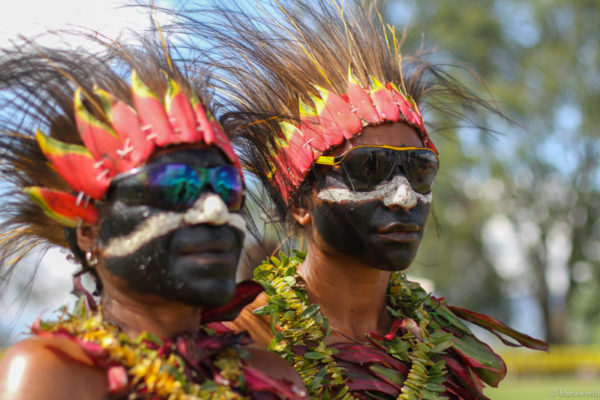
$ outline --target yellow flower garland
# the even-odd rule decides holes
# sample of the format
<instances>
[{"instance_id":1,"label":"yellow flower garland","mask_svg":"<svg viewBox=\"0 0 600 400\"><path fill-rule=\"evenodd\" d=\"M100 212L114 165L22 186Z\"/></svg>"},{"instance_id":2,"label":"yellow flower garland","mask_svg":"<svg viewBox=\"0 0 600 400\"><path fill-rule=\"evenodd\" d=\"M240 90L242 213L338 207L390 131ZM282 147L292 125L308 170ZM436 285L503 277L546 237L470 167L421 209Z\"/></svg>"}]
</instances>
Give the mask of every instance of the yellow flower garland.
<instances>
[{"instance_id":1,"label":"yellow flower garland","mask_svg":"<svg viewBox=\"0 0 600 400\"><path fill-rule=\"evenodd\" d=\"M186 362L182 356L175 351L175 341L166 342L152 334L142 333L137 338L133 338L120 331L116 326L102 320L101 311L93 313L88 310L82 297L77 304L73 313L67 313L65 309L57 321L41 322L39 326L34 328L34 333L47 332L69 337L80 344L88 353L91 348L94 354L89 356L98 364L104 366L108 365L118 368L124 368L124 383L114 391L121 396L125 393L140 395L133 398L157 398L169 400L197 400L201 399L224 400L238 400L251 398L241 394L244 385L240 363L243 357L243 351L233 347L225 347L210 362L219 372L213 380L209 379L199 383L192 382L185 369ZM202 327L202 334L209 336L216 334L210 328ZM168 353L167 358L162 353Z\"/></svg>"}]
</instances>

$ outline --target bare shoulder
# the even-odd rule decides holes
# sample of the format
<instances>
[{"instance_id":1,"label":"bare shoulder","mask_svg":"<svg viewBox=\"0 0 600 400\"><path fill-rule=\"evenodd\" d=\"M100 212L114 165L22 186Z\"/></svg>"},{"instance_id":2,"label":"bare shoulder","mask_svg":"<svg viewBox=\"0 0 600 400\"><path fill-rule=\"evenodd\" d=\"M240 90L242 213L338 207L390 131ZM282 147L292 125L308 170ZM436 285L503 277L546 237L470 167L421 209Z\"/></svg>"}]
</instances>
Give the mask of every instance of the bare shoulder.
<instances>
[{"instance_id":1,"label":"bare shoulder","mask_svg":"<svg viewBox=\"0 0 600 400\"><path fill-rule=\"evenodd\" d=\"M100 400L105 398L107 391L107 383L104 371L93 366L90 360L83 351L75 342L66 339L34 337L15 344L4 355L0 361L0 400L31 400L35 399L62 400L69 398L75 398L83 400Z\"/></svg>"},{"instance_id":2,"label":"bare shoulder","mask_svg":"<svg viewBox=\"0 0 600 400\"><path fill-rule=\"evenodd\" d=\"M248 364L264 373L270 377L277 379L290 381L298 391L306 393L305 386L300 376L291 364L276 354L268 351L256 348L247 348L250 354L248 361L247 359Z\"/></svg>"},{"instance_id":3,"label":"bare shoulder","mask_svg":"<svg viewBox=\"0 0 600 400\"><path fill-rule=\"evenodd\" d=\"M231 329L235 331L247 331L254 341L253 346L259 348L266 349L273 337L269 320L269 317L264 315L255 315L253 312L257 309L266 305L268 299L265 293L263 292L251 303L249 304L243 309L235 320L226 324Z\"/></svg>"}]
</instances>

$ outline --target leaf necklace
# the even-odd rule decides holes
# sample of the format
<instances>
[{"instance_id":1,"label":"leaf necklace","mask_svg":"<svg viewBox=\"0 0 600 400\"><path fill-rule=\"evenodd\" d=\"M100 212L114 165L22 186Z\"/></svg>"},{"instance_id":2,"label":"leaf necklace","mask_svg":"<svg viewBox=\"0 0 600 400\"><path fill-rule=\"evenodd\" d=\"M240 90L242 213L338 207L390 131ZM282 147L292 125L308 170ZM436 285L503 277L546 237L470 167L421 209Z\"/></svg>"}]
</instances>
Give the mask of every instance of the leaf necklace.
<instances>
[{"instance_id":1,"label":"leaf necklace","mask_svg":"<svg viewBox=\"0 0 600 400\"><path fill-rule=\"evenodd\" d=\"M354 399L356 394L368 395L368 391L353 385L359 379L348 378L348 368L355 368L348 361L357 350L369 353L369 347L350 338L344 332L330 326L326 317L321 314L319 305L309 303L306 285L297 274L297 268L304 260L306 254L295 251L293 257L280 253L280 259L274 258L255 269L255 280L262 284L268 297L267 305L254 311L256 315L270 315L274 336L268 349L276 352L293 364L305 382L311 396L322 398ZM395 318L391 332L384 336L372 333L366 335L366 339L375 347L380 350L379 355L372 352L370 370L378 372L367 385L375 385L378 377L385 376L385 382L379 386L399 394L392 396L404 400L416 398L437 399L444 390L445 363L440 356L451 344L451 335L437 329L424 305L429 296L418 284L407 281L403 274L395 273L390 279L388 309ZM326 345L326 341L333 330L354 342L361 349L349 348L343 344ZM386 358L384 362L377 362L382 350Z\"/></svg>"}]
</instances>

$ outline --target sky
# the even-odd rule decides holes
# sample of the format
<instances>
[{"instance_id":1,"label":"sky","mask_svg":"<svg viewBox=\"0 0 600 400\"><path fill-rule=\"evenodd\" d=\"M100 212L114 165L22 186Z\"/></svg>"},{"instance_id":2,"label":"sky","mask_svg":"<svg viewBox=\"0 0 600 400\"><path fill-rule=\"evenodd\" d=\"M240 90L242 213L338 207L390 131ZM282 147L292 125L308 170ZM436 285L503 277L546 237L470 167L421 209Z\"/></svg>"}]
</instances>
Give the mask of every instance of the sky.
<instances>
[{"instance_id":1,"label":"sky","mask_svg":"<svg viewBox=\"0 0 600 400\"><path fill-rule=\"evenodd\" d=\"M14 39L18 35L23 35L29 38L42 33L47 29L74 29L85 28L99 31L110 37L115 37L126 28L136 29L142 29L149 26L149 19L147 14L136 8L123 6L126 2L122 0L55 0L51 1L41 0L19 0L4 3L0 15L0 45L5 47L10 39ZM56 44L56 39L47 38L45 44Z\"/></svg>"}]
</instances>

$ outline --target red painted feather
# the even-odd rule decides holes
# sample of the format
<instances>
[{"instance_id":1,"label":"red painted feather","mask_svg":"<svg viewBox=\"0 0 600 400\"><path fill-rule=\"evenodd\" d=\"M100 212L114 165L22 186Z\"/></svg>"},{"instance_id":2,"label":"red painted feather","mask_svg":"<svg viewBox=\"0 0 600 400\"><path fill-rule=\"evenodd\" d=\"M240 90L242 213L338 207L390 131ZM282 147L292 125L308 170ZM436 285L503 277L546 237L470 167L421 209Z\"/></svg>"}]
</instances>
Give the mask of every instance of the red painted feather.
<instances>
[{"instance_id":1,"label":"red painted feather","mask_svg":"<svg viewBox=\"0 0 600 400\"><path fill-rule=\"evenodd\" d=\"M140 164L147 159L154 150L154 142L148 139L141 129L140 121L134 109L122 101L116 100L112 94L97 88L94 92L101 100L103 104L105 112L113 129L119 137L122 144L121 148L117 150L118 155L135 166Z\"/></svg>"},{"instance_id":2,"label":"red painted feather","mask_svg":"<svg viewBox=\"0 0 600 400\"><path fill-rule=\"evenodd\" d=\"M303 178L310 168L314 160L314 156L313 149L308 145L307 145L302 133L297 127L290 123L283 120L280 124L281 132L285 138L285 144L283 140L280 141L282 148L287 147L286 152L286 156L294 163L294 167L298 172L299 175Z\"/></svg>"},{"instance_id":3,"label":"red painted feather","mask_svg":"<svg viewBox=\"0 0 600 400\"><path fill-rule=\"evenodd\" d=\"M352 108L350 104L341 97L321 87L315 86L322 98L313 97L319 116L319 120L322 126L326 136L333 136L336 143L331 145L339 144L345 139L352 139L356 133L361 132L363 128L361 119L356 114L352 112ZM342 137L338 137L341 133Z\"/></svg>"},{"instance_id":4,"label":"red painted feather","mask_svg":"<svg viewBox=\"0 0 600 400\"><path fill-rule=\"evenodd\" d=\"M195 114L191 104L187 97L183 94L174 80L170 78L169 83L169 88L166 95L165 104L169 119L175 134L181 142L190 143L202 140L204 135L196 129L197 125Z\"/></svg>"},{"instance_id":5,"label":"red painted feather","mask_svg":"<svg viewBox=\"0 0 600 400\"><path fill-rule=\"evenodd\" d=\"M314 149L318 151L325 151L328 149L328 145L323 136L323 130L318 118L316 110L305 103L299 98L300 127L306 142Z\"/></svg>"},{"instance_id":6,"label":"red painted feather","mask_svg":"<svg viewBox=\"0 0 600 400\"><path fill-rule=\"evenodd\" d=\"M388 86L391 90L392 95L402 114L407 122L412 125L420 128L424 130L423 122L419 114L413 109L413 105L408 101L407 97L402 94L392 83L389 83Z\"/></svg>"},{"instance_id":7,"label":"red painted feather","mask_svg":"<svg viewBox=\"0 0 600 400\"><path fill-rule=\"evenodd\" d=\"M212 129L211 119L207 114L199 100L196 99L193 107L196 118L197 125L196 128L197 132L202 135L204 141L207 145L211 145L215 141L215 136Z\"/></svg>"},{"instance_id":8,"label":"red painted feather","mask_svg":"<svg viewBox=\"0 0 600 400\"><path fill-rule=\"evenodd\" d=\"M103 166L109 170L112 176L130 169L134 166L116 153L123 145L120 139L110 126L103 123L96 118L87 110L83 104L81 94L81 89L75 90L74 101L75 119L80 136L84 144L96 161L104 161Z\"/></svg>"},{"instance_id":9,"label":"red painted feather","mask_svg":"<svg viewBox=\"0 0 600 400\"><path fill-rule=\"evenodd\" d=\"M371 85L370 92L373 103L381 119L393 122L399 121L400 111L394 100L392 93L380 82L375 77L371 76Z\"/></svg>"},{"instance_id":10,"label":"red painted feather","mask_svg":"<svg viewBox=\"0 0 600 400\"><path fill-rule=\"evenodd\" d=\"M361 87L349 69L348 84L348 92L347 94L351 104L355 109L356 114L364 121L363 125L373 124L377 124L382 121L372 102L369 92Z\"/></svg>"},{"instance_id":11,"label":"red painted feather","mask_svg":"<svg viewBox=\"0 0 600 400\"><path fill-rule=\"evenodd\" d=\"M138 165L145 161L151 155L155 148L154 142L148 139L146 134L142 131L137 114L132 108L122 101L117 101L112 108L112 125L115 130L123 140L124 144L122 151L126 151L129 158L133 165ZM129 138L129 144L127 141Z\"/></svg>"},{"instance_id":12,"label":"red painted feather","mask_svg":"<svg viewBox=\"0 0 600 400\"><path fill-rule=\"evenodd\" d=\"M65 192L52 190L41 187L27 187L23 191L32 198L44 211L48 216L60 222L64 225L71 227L77 227L80 222L93 225L97 223L99 219L99 215L97 210L91 203L87 204L83 199L78 201L77 197Z\"/></svg>"},{"instance_id":13,"label":"red painted feather","mask_svg":"<svg viewBox=\"0 0 600 400\"><path fill-rule=\"evenodd\" d=\"M167 114L162 104L158 98L140 79L134 69L131 74L131 81L132 95L139 118L142 124L142 131L154 141L157 146L163 146L169 144L173 144L178 143L174 140L174 133Z\"/></svg>"},{"instance_id":14,"label":"red painted feather","mask_svg":"<svg viewBox=\"0 0 600 400\"><path fill-rule=\"evenodd\" d=\"M82 146L69 144L64 143L43 134L37 130L36 138L42 151L51 162L59 175L77 192L83 192L93 198L98 199L102 198L109 185L111 177L110 171L96 165L97 162L86 148Z\"/></svg>"}]
</instances>

